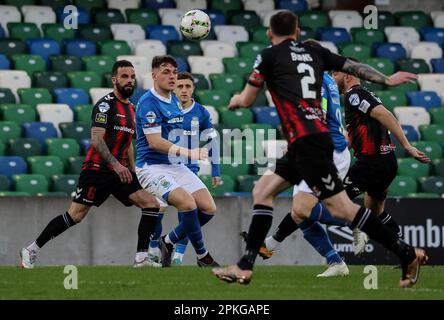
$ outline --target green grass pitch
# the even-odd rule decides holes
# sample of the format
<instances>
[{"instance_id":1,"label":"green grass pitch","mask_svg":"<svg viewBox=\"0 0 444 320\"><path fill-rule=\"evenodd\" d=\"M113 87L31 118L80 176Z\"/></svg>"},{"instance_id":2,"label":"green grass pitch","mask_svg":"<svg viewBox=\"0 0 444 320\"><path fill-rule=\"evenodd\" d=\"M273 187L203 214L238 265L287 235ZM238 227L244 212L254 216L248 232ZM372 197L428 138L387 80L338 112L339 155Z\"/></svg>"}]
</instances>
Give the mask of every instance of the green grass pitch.
<instances>
[{"instance_id":1,"label":"green grass pitch","mask_svg":"<svg viewBox=\"0 0 444 320\"><path fill-rule=\"evenodd\" d=\"M364 290L364 278L368 275L363 273L364 266L350 266L350 276L343 278L316 278L316 274L324 270L326 266L259 266L255 268L254 276L250 285L226 284L212 276L211 270L192 266L176 267L160 269L152 268L135 269L124 266L78 266L78 290L66 290L63 285L65 276L63 267L38 267L32 270L25 270L14 267L0 267L0 299L176 299L180 300L195 299L215 300L222 299L294 300L299 299L444 299L444 267L422 267L420 280L415 287L407 289L398 288L400 270L387 266L378 266L378 290Z\"/></svg>"}]
</instances>

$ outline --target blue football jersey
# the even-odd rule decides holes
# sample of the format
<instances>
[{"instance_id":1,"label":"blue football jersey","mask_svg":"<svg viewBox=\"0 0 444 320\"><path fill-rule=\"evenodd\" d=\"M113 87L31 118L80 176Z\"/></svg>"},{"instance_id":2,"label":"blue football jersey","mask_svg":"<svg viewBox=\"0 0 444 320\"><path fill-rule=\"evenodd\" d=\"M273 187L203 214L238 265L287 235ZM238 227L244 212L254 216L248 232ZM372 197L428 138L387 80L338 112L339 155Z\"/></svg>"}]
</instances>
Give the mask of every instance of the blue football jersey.
<instances>
[{"instance_id":1,"label":"blue football jersey","mask_svg":"<svg viewBox=\"0 0 444 320\"><path fill-rule=\"evenodd\" d=\"M146 138L145 134L156 133L161 133L162 138L167 140L174 144L178 142L181 135L184 115L179 101L175 95L171 94L169 99L160 96L153 88L142 96L139 101L136 110L136 130L137 140L136 145L137 151L136 166L141 168L145 164L151 165L154 164L167 164L178 163L178 157L159 152L151 148Z\"/></svg>"},{"instance_id":2,"label":"blue football jersey","mask_svg":"<svg viewBox=\"0 0 444 320\"><path fill-rule=\"evenodd\" d=\"M322 106L323 110L326 114L327 120L327 125L335 147L335 150L342 152L347 146L347 142L344 135L342 133L342 121L339 90L336 83L332 77L325 71L323 78L322 93Z\"/></svg>"}]
</instances>

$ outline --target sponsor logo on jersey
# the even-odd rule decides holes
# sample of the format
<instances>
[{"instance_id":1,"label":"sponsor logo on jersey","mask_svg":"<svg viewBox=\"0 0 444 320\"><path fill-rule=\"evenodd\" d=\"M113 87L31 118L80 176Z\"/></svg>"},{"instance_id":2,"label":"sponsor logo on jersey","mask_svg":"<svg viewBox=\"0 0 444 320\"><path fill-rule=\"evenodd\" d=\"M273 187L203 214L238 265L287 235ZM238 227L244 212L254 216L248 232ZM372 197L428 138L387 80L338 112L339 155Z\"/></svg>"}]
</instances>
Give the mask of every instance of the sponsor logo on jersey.
<instances>
[{"instance_id":1,"label":"sponsor logo on jersey","mask_svg":"<svg viewBox=\"0 0 444 320\"><path fill-rule=\"evenodd\" d=\"M183 118L182 116L180 117L176 117L171 119L167 121L167 123L172 124L177 123L181 123L183 122Z\"/></svg>"},{"instance_id":2,"label":"sponsor logo on jersey","mask_svg":"<svg viewBox=\"0 0 444 320\"><path fill-rule=\"evenodd\" d=\"M360 102L360 98L359 98L358 94L352 94L351 96L350 94L349 100L350 104L354 106L358 106Z\"/></svg>"},{"instance_id":3,"label":"sponsor logo on jersey","mask_svg":"<svg viewBox=\"0 0 444 320\"><path fill-rule=\"evenodd\" d=\"M360 104L358 108L360 110L364 113L367 113L369 106L370 108L370 103L366 100L364 99Z\"/></svg>"},{"instance_id":4,"label":"sponsor logo on jersey","mask_svg":"<svg viewBox=\"0 0 444 320\"><path fill-rule=\"evenodd\" d=\"M95 118L95 122L103 124L106 124L107 122L107 115L103 113L97 113Z\"/></svg>"},{"instance_id":5,"label":"sponsor logo on jersey","mask_svg":"<svg viewBox=\"0 0 444 320\"><path fill-rule=\"evenodd\" d=\"M101 113L105 113L110 109L110 105L106 102L101 102L98 106L99 110Z\"/></svg>"},{"instance_id":6,"label":"sponsor logo on jersey","mask_svg":"<svg viewBox=\"0 0 444 320\"><path fill-rule=\"evenodd\" d=\"M120 114L116 114L117 117L125 118L127 116Z\"/></svg>"},{"instance_id":7,"label":"sponsor logo on jersey","mask_svg":"<svg viewBox=\"0 0 444 320\"><path fill-rule=\"evenodd\" d=\"M146 118L149 124L150 123L154 123L156 120L156 116L155 112L151 111L148 111L146 114Z\"/></svg>"},{"instance_id":8,"label":"sponsor logo on jersey","mask_svg":"<svg viewBox=\"0 0 444 320\"><path fill-rule=\"evenodd\" d=\"M191 121L191 126L199 126L199 121L198 117L193 117Z\"/></svg>"},{"instance_id":9,"label":"sponsor logo on jersey","mask_svg":"<svg viewBox=\"0 0 444 320\"><path fill-rule=\"evenodd\" d=\"M114 128L114 130L123 131L129 133L134 134L134 130L125 126L119 126L115 125Z\"/></svg>"}]
</instances>

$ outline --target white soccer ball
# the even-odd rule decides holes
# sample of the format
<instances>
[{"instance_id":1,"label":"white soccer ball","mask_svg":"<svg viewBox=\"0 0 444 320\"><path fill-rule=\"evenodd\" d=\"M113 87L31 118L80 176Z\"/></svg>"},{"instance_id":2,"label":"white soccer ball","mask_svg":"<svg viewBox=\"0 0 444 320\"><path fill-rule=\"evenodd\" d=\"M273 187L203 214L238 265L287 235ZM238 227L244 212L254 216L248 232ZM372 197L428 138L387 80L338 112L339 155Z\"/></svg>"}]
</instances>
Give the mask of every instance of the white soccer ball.
<instances>
[{"instance_id":1,"label":"white soccer ball","mask_svg":"<svg viewBox=\"0 0 444 320\"><path fill-rule=\"evenodd\" d=\"M201 40L207 37L211 29L211 22L209 16L204 12L200 10L195 9L187 12L183 16L181 21L180 28L181 32L185 38L192 40Z\"/></svg>"}]
</instances>

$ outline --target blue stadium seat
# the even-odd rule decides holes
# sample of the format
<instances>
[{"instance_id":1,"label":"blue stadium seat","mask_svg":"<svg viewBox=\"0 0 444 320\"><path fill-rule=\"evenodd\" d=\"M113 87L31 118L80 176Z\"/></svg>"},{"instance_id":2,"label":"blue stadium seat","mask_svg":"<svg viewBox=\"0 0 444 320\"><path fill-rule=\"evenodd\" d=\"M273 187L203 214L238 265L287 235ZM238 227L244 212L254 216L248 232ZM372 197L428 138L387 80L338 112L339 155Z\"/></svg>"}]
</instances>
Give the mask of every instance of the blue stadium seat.
<instances>
[{"instance_id":1,"label":"blue stadium seat","mask_svg":"<svg viewBox=\"0 0 444 320\"><path fill-rule=\"evenodd\" d=\"M143 4L145 8L150 8L156 10L162 8L174 8L176 7L175 2L174 0L144 0Z\"/></svg>"},{"instance_id":2,"label":"blue stadium seat","mask_svg":"<svg viewBox=\"0 0 444 320\"><path fill-rule=\"evenodd\" d=\"M58 134L56 129L52 123L46 122L29 122L22 125L24 133L24 137L29 138L33 138L37 139L42 146L46 146L45 140L49 138L57 138Z\"/></svg>"},{"instance_id":3,"label":"blue stadium seat","mask_svg":"<svg viewBox=\"0 0 444 320\"><path fill-rule=\"evenodd\" d=\"M60 55L61 51L59 43L55 40L51 39L30 39L32 40L27 40L27 44L29 49L30 54L32 54L39 55L43 57L47 65L48 65L49 61L49 56L52 55Z\"/></svg>"},{"instance_id":4,"label":"blue stadium seat","mask_svg":"<svg viewBox=\"0 0 444 320\"><path fill-rule=\"evenodd\" d=\"M6 55L2 54L0 54L0 70L6 70L10 69L11 65L10 61Z\"/></svg>"},{"instance_id":5,"label":"blue stadium seat","mask_svg":"<svg viewBox=\"0 0 444 320\"><path fill-rule=\"evenodd\" d=\"M78 10L78 14L77 18L78 20L78 24L88 24L92 21L91 20L90 14L88 10L78 7L77 10ZM64 10L64 6L60 7L56 10L57 20L58 22L63 24L64 19L70 14L69 12L65 13L63 12Z\"/></svg>"},{"instance_id":6,"label":"blue stadium seat","mask_svg":"<svg viewBox=\"0 0 444 320\"><path fill-rule=\"evenodd\" d=\"M336 44L338 44L346 42L350 42L352 41L351 36L345 28L323 27L317 29L320 34L320 40L323 41L330 41Z\"/></svg>"},{"instance_id":7,"label":"blue stadium seat","mask_svg":"<svg viewBox=\"0 0 444 320\"><path fill-rule=\"evenodd\" d=\"M209 15L211 22L211 26L213 27L217 25L225 25L226 23L226 18L224 14L221 10L213 9L205 10L205 12Z\"/></svg>"},{"instance_id":8,"label":"blue stadium seat","mask_svg":"<svg viewBox=\"0 0 444 320\"><path fill-rule=\"evenodd\" d=\"M0 175L4 175L11 179L13 175L18 174L26 174L27 172L27 164L25 160L21 157L17 156L0 156Z\"/></svg>"},{"instance_id":9,"label":"blue stadium seat","mask_svg":"<svg viewBox=\"0 0 444 320\"><path fill-rule=\"evenodd\" d=\"M53 93L55 97L55 102L57 103L61 103L68 104L74 111L74 107L78 105L89 104L89 96L83 89L75 88L58 88L53 90Z\"/></svg>"},{"instance_id":10,"label":"blue stadium seat","mask_svg":"<svg viewBox=\"0 0 444 320\"><path fill-rule=\"evenodd\" d=\"M432 69L433 67L433 73L444 73L444 59L442 58L438 59L431 59Z\"/></svg>"},{"instance_id":11,"label":"blue stadium seat","mask_svg":"<svg viewBox=\"0 0 444 320\"><path fill-rule=\"evenodd\" d=\"M279 0L281 1L277 1L277 9L286 9L294 12L299 11L307 11L308 9L308 4L306 0Z\"/></svg>"},{"instance_id":12,"label":"blue stadium seat","mask_svg":"<svg viewBox=\"0 0 444 320\"><path fill-rule=\"evenodd\" d=\"M90 56L95 55L97 50L96 45L94 42L87 40L78 39L74 39L72 40L65 40L64 42L66 55L70 55L79 57Z\"/></svg>"},{"instance_id":13,"label":"blue stadium seat","mask_svg":"<svg viewBox=\"0 0 444 320\"><path fill-rule=\"evenodd\" d=\"M409 125L403 125L401 126L404 132L404 133L409 141L419 141L419 134L418 132L413 126Z\"/></svg>"},{"instance_id":14,"label":"blue stadium seat","mask_svg":"<svg viewBox=\"0 0 444 320\"><path fill-rule=\"evenodd\" d=\"M81 153L82 155L86 155L86 153L89 147L91 142L90 139L82 139L80 143Z\"/></svg>"},{"instance_id":15,"label":"blue stadium seat","mask_svg":"<svg viewBox=\"0 0 444 320\"><path fill-rule=\"evenodd\" d=\"M148 25L146 28L146 34L148 39L154 39L159 40L163 42L165 46L167 46L167 42L171 40L180 40L180 38L179 34L173 25Z\"/></svg>"},{"instance_id":16,"label":"blue stadium seat","mask_svg":"<svg viewBox=\"0 0 444 320\"><path fill-rule=\"evenodd\" d=\"M176 61L178 65L178 68L179 72L189 72L190 70L189 66L186 60L182 57L176 57Z\"/></svg>"},{"instance_id":17,"label":"blue stadium seat","mask_svg":"<svg viewBox=\"0 0 444 320\"><path fill-rule=\"evenodd\" d=\"M134 91L133 95L130 98L130 102L131 100L132 104L136 106L141 96L147 92L148 91L140 88L136 88Z\"/></svg>"},{"instance_id":18,"label":"blue stadium seat","mask_svg":"<svg viewBox=\"0 0 444 320\"><path fill-rule=\"evenodd\" d=\"M411 91L406 94L409 102L409 105L414 106L421 106L427 109L439 107L441 107L441 99L439 95L434 91Z\"/></svg>"},{"instance_id":19,"label":"blue stadium seat","mask_svg":"<svg viewBox=\"0 0 444 320\"><path fill-rule=\"evenodd\" d=\"M259 123L270 124L273 128L277 128L277 127L280 123L280 121L276 108L267 106L262 106L264 107L256 107L252 108L252 110L254 118L255 123Z\"/></svg>"},{"instance_id":20,"label":"blue stadium seat","mask_svg":"<svg viewBox=\"0 0 444 320\"><path fill-rule=\"evenodd\" d=\"M425 27L420 30L421 37L422 35L422 40L425 41L435 42L439 44L441 47L444 43L444 28Z\"/></svg>"},{"instance_id":21,"label":"blue stadium seat","mask_svg":"<svg viewBox=\"0 0 444 320\"><path fill-rule=\"evenodd\" d=\"M384 43L377 45L376 51L376 55L377 57L386 58L390 60L394 63L398 60L403 59L407 57L407 54L405 48L399 43Z\"/></svg>"}]
</instances>

